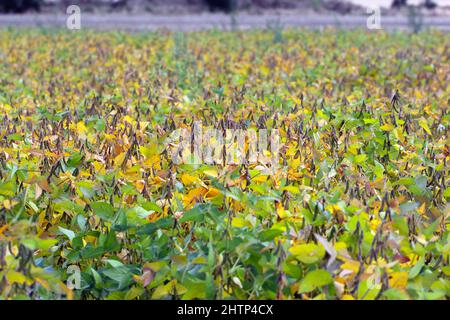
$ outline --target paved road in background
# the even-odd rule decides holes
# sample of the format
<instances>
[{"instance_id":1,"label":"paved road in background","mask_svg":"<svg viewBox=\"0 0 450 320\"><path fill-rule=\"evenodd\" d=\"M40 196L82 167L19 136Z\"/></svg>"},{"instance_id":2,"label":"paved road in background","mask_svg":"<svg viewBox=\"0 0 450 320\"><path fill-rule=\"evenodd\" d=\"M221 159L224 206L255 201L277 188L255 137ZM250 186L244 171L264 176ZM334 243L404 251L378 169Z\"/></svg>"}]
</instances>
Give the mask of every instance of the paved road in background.
<instances>
[{"instance_id":1,"label":"paved road in background","mask_svg":"<svg viewBox=\"0 0 450 320\"><path fill-rule=\"evenodd\" d=\"M210 29L225 29L229 30L235 28L243 29L260 28L266 28L271 25L278 25L284 27L301 27L314 28L329 27L352 28L366 28L367 16L332 16L308 15L304 16L296 14L290 15L254 15L240 14L234 17L222 14L207 14L174 16L134 15L119 14L99 15L81 13L81 27L105 30L112 30L117 29L121 30L138 31L165 29L176 31L188 31ZM25 15L0 15L0 28L9 27L49 27L66 28L67 15L43 14L35 15L27 14ZM381 27L388 30L399 29L408 29L410 25L407 17L393 16L381 16ZM450 31L450 17L425 17L423 22L425 26L442 30Z\"/></svg>"}]
</instances>

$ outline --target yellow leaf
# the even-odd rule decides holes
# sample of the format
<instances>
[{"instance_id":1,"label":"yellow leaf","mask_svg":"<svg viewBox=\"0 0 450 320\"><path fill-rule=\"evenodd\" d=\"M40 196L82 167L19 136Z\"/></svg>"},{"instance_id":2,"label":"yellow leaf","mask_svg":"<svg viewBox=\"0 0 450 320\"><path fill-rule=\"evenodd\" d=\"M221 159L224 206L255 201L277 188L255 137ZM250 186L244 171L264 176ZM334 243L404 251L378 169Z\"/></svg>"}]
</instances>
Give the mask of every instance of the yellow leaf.
<instances>
[{"instance_id":1,"label":"yellow leaf","mask_svg":"<svg viewBox=\"0 0 450 320\"><path fill-rule=\"evenodd\" d=\"M209 188L207 193L205 194L205 198L210 199L211 199L219 195L220 194L220 190L210 187L212 188Z\"/></svg>"},{"instance_id":2,"label":"yellow leaf","mask_svg":"<svg viewBox=\"0 0 450 320\"><path fill-rule=\"evenodd\" d=\"M135 186L138 191L141 192L142 192L145 186L145 181L143 180L139 180L135 182Z\"/></svg>"},{"instance_id":3,"label":"yellow leaf","mask_svg":"<svg viewBox=\"0 0 450 320\"><path fill-rule=\"evenodd\" d=\"M205 195L208 191L209 190L203 187L199 187L189 191L189 192L185 197L183 201L186 207L189 207L201 199L201 197Z\"/></svg>"},{"instance_id":4,"label":"yellow leaf","mask_svg":"<svg viewBox=\"0 0 450 320\"><path fill-rule=\"evenodd\" d=\"M129 123L132 124L133 124L134 121L133 118L127 115L123 117L123 119L124 121Z\"/></svg>"},{"instance_id":5,"label":"yellow leaf","mask_svg":"<svg viewBox=\"0 0 450 320\"><path fill-rule=\"evenodd\" d=\"M164 261L157 261L155 262L148 262L144 264L143 268L149 268L155 272L158 272L162 267L166 266L167 263Z\"/></svg>"},{"instance_id":6,"label":"yellow leaf","mask_svg":"<svg viewBox=\"0 0 450 320\"><path fill-rule=\"evenodd\" d=\"M267 176L263 175L259 175L255 177L252 180L255 182L266 182L267 180Z\"/></svg>"},{"instance_id":7,"label":"yellow leaf","mask_svg":"<svg viewBox=\"0 0 450 320\"><path fill-rule=\"evenodd\" d=\"M408 273L406 272L395 272L391 274L389 278L389 286L394 288L403 289L406 287L408 279Z\"/></svg>"},{"instance_id":8,"label":"yellow leaf","mask_svg":"<svg viewBox=\"0 0 450 320\"><path fill-rule=\"evenodd\" d=\"M268 75L270 73L270 69L265 66L261 66L260 70L262 71L263 75Z\"/></svg>"},{"instance_id":9,"label":"yellow leaf","mask_svg":"<svg viewBox=\"0 0 450 320\"><path fill-rule=\"evenodd\" d=\"M425 118L423 118L419 119L419 122L418 122L421 127L430 135L432 135L431 131Z\"/></svg>"},{"instance_id":10,"label":"yellow leaf","mask_svg":"<svg viewBox=\"0 0 450 320\"><path fill-rule=\"evenodd\" d=\"M325 253L325 249L321 246L311 243L307 243L309 244L302 244L294 246L289 249L289 252L294 255L297 259L304 263L309 264L314 263L319 261L324 257Z\"/></svg>"},{"instance_id":11,"label":"yellow leaf","mask_svg":"<svg viewBox=\"0 0 450 320\"><path fill-rule=\"evenodd\" d=\"M248 226L248 222L241 218L237 217L236 217L232 219L232 221L231 225L236 228L244 228L242 227Z\"/></svg>"},{"instance_id":12,"label":"yellow leaf","mask_svg":"<svg viewBox=\"0 0 450 320\"><path fill-rule=\"evenodd\" d=\"M23 274L13 270L10 270L6 275L6 277L9 283L11 284L15 283L22 284L26 282L26 278Z\"/></svg>"},{"instance_id":13,"label":"yellow leaf","mask_svg":"<svg viewBox=\"0 0 450 320\"><path fill-rule=\"evenodd\" d=\"M382 130L385 131L390 131L394 130L394 126L391 124L385 124L379 128Z\"/></svg>"},{"instance_id":14,"label":"yellow leaf","mask_svg":"<svg viewBox=\"0 0 450 320\"><path fill-rule=\"evenodd\" d=\"M110 141L114 141L116 138L117 137L111 134L105 134L105 139Z\"/></svg>"},{"instance_id":15,"label":"yellow leaf","mask_svg":"<svg viewBox=\"0 0 450 320\"><path fill-rule=\"evenodd\" d=\"M123 152L121 153L117 156L115 157L114 162L117 165L121 165L123 162L125 158L126 154L127 153Z\"/></svg>"},{"instance_id":16,"label":"yellow leaf","mask_svg":"<svg viewBox=\"0 0 450 320\"><path fill-rule=\"evenodd\" d=\"M207 263L207 259L203 256L199 256L197 257L192 260L192 264L199 264L206 265Z\"/></svg>"},{"instance_id":17,"label":"yellow leaf","mask_svg":"<svg viewBox=\"0 0 450 320\"><path fill-rule=\"evenodd\" d=\"M3 201L3 205L6 210L9 210L17 204L19 203L19 202L15 200L11 200L7 199Z\"/></svg>"},{"instance_id":18,"label":"yellow leaf","mask_svg":"<svg viewBox=\"0 0 450 320\"><path fill-rule=\"evenodd\" d=\"M299 194L300 192L299 188L295 186L287 186L282 189L286 191L287 191L293 194Z\"/></svg>"},{"instance_id":19,"label":"yellow leaf","mask_svg":"<svg viewBox=\"0 0 450 320\"><path fill-rule=\"evenodd\" d=\"M10 225L6 224L0 227L0 235L4 234L3 233L9 226Z\"/></svg>"},{"instance_id":20,"label":"yellow leaf","mask_svg":"<svg viewBox=\"0 0 450 320\"><path fill-rule=\"evenodd\" d=\"M204 174L209 176L212 177L216 178L218 177L218 173L216 169L207 169L209 170L204 170L203 172Z\"/></svg>"},{"instance_id":21,"label":"yellow leaf","mask_svg":"<svg viewBox=\"0 0 450 320\"><path fill-rule=\"evenodd\" d=\"M78 121L76 128L78 133L80 134L85 133L87 132L87 128L84 123L85 122L80 121L79 123Z\"/></svg>"},{"instance_id":22,"label":"yellow leaf","mask_svg":"<svg viewBox=\"0 0 450 320\"><path fill-rule=\"evenodd\" d=\"M140 153L146 158L148 159L152 157L153 155L157 154L157 149L156 145L151 144L151 145L144 146L140 146L139 149Z\"/></svg>"},{"instance_id":23,"label":"yellow leaf","mask_svg":"<svg viewBox=\"0 0 450 320\"><path fill-rule=\"evenodd\" d=\"M426 210L426 203L424 202L417 210L421 215L425 215L426 211L425 208Z\"/></svg>"},{"instance_id":24,"label":"yellow leaf","mask_svg":"<svg viewBox=\"0 0 450 320\"><path fill-rule=\"evenodd\" d=\"M360 267L360 263L357 261L351 260L347 260L347 261L339 267L343 270L347 270L351 271L356 274L358 271Z\"/></svg>"},{"instance_id":25,"label":"yellow leaf","mask_svg":"<svg viewBox=\"0 0 450 320\"><path fill-rule=\"evenodd\" d=\"M181 177L181 180L185 186L187 186L193 184L199 180L197 177L194 177L190 175L187 173L183 173Z\"/></svg>"},{"instance_id":26,"label":"yellow leaf","mask_svg":"<svg viewBox=\"0 0 450 320\"><path fill-rule=\"evenodd\" d=\"M164 285L159 285L155 290L152 295L152 299L160 299L168 295L169 295L169 288Z\"/></svg>"},{"instance_id":27,"label":"yellow leaf","mask_svg":"<svg viewBox=\"0 0 450 320\"><path fill-rule=\"evenodd\" d=\"M402 132L402 129L401 128L397 128L393 131L395 136L403 145L406 141L405 138Z\"/></svg>"}]
</instances>

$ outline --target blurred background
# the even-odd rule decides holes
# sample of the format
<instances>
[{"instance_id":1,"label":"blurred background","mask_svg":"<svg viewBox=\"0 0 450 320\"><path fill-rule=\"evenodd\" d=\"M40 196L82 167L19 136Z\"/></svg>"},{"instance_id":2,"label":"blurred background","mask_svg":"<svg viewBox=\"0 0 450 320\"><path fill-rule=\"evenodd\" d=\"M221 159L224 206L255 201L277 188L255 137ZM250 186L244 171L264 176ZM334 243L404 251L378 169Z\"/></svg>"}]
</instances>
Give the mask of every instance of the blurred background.
<instances>
[{"instance_id":1,"label":"blurred background","mask_svg":"<svg viewBox=\"0 0 450 320\"><path fill-rule=\"evenodd\" d=\"M426 28L434 28L442 30L450 30L450 0L0 0L0 27L39 27L66 28L68 16L73 12L67 11L70 5L77 5L80 9L80 26L84 28L133 30L138 31L165 29L177 31L190 31L216 28L225 29L275 28L294 27L320 28L327 27L350 28L368 28L368 17L375 11L368 11L367 8L380 8L381 27L375 29L409 29L417 32Z\"/></svg>"},{"instance_id":2,"label":"blurred background","mask_svg":"<svg viewBox=\"0 0 450 320\"><path fill-rule=\"evenodd\" d=\"M450 6L450 0L326 0L0 0L0 12L5 13L50 12L58 12L70 5L74 4L88 12L125 12L163 14L175 14L209 12L235 12L240 11L254 13L260 13L270 10L298 10L318 12L335 12L341 14L359 13L366 6L381 6L386 10L390 9L400 10L404 7L413 6L421 7L428 10L433 10L434 14L446 13Z\"/></svg>"}]
</instances>

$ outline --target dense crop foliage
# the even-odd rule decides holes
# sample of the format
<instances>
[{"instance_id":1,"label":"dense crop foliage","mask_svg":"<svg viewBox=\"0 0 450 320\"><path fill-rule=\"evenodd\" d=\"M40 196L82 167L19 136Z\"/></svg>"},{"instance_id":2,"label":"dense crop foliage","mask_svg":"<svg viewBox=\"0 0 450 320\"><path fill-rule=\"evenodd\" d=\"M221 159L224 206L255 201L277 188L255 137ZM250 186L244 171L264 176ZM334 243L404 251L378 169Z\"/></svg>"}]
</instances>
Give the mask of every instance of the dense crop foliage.
<instances>
[{"instance_id":1,"label":"dense crop foliage","mask_svg":"<svg viewBox=\"0 0 450 320\"><path fill-rule=\"evenodd\" d=\"M416 35L333 31L270 31L124 34L116 33L70 33L8 30L0 32L0 298L203 299L249 298L254 299L438 299L450 297L450 231L449 124L450 75L448 34L431 32ZM206 165L175 164L170 154L177 142L166 142L175 129L192 127L194 120L218 129L278 129L280 137L279 167L270 168L260 163ZM78 267L82 274L79 289L67 290L66 282Z\"/></svg>"}]
</instances>

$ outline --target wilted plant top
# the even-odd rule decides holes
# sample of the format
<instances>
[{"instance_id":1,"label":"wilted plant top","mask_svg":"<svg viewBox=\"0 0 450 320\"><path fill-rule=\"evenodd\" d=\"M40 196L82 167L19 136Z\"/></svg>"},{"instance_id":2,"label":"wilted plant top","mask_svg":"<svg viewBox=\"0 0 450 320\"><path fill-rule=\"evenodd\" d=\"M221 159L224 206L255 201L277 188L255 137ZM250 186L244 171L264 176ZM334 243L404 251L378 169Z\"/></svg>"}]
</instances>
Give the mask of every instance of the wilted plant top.
<instances>
[{"instance_id":1,"label":"wilted plant top","mask_svg":"<svg viewBox=\"0 0 450 320\"><path fill-rule=\"evenodd\" d=\"M450 93L449 34L429 31L421 34L333 31L284 31L275 27L266 31L132 34L89 32L0 31L0 298L149 299L441 299L450 297L449 168L449 105ZM219 161L207 162L201 153L209 147L216 150ZM228 154L235 152L240 161L226 161ZM267 134L266 148L261 148L261 137ZM174 134L188 131L188 140ZM254 146L259 150L258 156L250 158ZM203 150L193 158L198 142ZM219 136L204 134L209 129Z\"/></svg>"}]
</instances>

